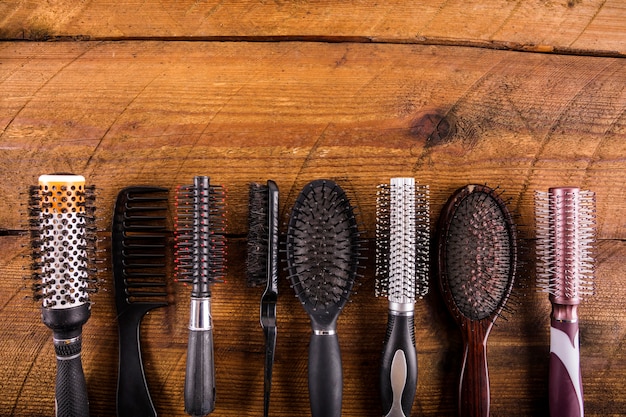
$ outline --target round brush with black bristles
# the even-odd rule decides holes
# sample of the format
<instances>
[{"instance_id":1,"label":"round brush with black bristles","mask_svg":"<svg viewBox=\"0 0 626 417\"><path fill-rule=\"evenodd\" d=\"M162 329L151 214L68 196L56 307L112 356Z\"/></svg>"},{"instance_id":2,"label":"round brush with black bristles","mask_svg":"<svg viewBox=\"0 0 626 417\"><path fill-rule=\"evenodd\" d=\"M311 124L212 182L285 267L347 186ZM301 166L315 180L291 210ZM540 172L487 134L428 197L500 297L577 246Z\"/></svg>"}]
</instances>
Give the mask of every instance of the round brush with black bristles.
<instances>
[{"instance_id":1,"label":"round brush with black bristles","mask_svg":"<svg viewBox=\"0 0 626 417\"><path fill-rule=\"evenodd\" d=\"M361 247L358 228L354 210L343 189L332 180L316 180L307 184L297 197L288 223L286 252L288 274L297 297L310 317L312 329L309 348L308 371L310 404L313 417L337 417L341 415L342 395L342 364L337 332L337 318L348 300L358 274Z\"/></svg>"},{"instance_id":2,"label":"round brush with black bristles","mask_svg":"<svg viewBox=\"0 0 626 417\"><path fill-rule=\"evenodd\" d=\"M578 306L583 298L594 293L595 193L574 187L556 187L544 192L535 192L535 207L537 242L537 283L540 289L548 293L552 306L550 334L549 389L549 408L551 417L568 416L584 416L584 409L582 383L580 365Z\"/></svg>"},{"instance_id":3,"label":"round brush with black bristles","mask_svg":"<svg viewBox=\"0 0 626 417\"><path fill-rule=\"evenodd\" d=\"M490 395L487 362L487 339L495 321L502 311L510 295L517 270L517 232L510 213L504 201L489 186L469 185L456 191L450 198L442 210L439 221L438 240L438 270L440 289L448 309L461 329L464 346L464 355L459 388L459 415L466 417L489 417Z\"/></svg>"},{"instance_id":4,"label":"round brush with black bristles","mask_svg":"<svg viewBox=\"0 0 626 417\"><path fill-rule=\"evenodd\" d=\"M35 299L42 301L42 320L53 332L53 341L57 359L56 389L55 400L57 417L84 417L90 415L86 383L81 361L82 339L82 327L90 317L91 306L88 294L96 289L88 287L93 283L95 240L93 211L94 189L86 186L84 177L69 174L40 175L38 187L31 187L30 192L29 210L32 242L33 271Z\"/></svg>"},{"instance_id":5,"label":"round brush with black bristles","mask_svg":"<svg viewBox=\"0 0 626 417\"><path fill-rule=\"evenodd\" d=\"M247 281L249 286L256 286L265 285L265 289L261 298L260 313L260 323L264 333L266 347L264 373L264 416L268 417L272 375L277 335L276 322L276 308L278 293L278 226L279 192L276 183L269 179L266 185L254 183L250 185L248 222L249 226L247 245Z\"/></svg>"},{"instance_id":6,"label":"round brush with black bristles","mask_svg":"<svg viewBox=\"0 0 626 417\"><path fill-rule=\"evenodd\" d=\"M188 346L184 392L185 410L190 416L203 416L213 411L215 407L215 378L211 306L211 287L213 283L223 281L225 269L225 238L224 191L221 186L210 185L209 176L195 176L193 184L179 187L177 197L176 240L176 268L178 281L192 284L191 296Z\"/></svg>"},{"instance_id":7,"label":"round brush with black bristles","mask_svg":"<svg viewBox=\"0 0 626 417\"><path fill-rule=\"evenodd\" d=\"M416 185L414 178L391 178L390 184L381 185L377 194L376 243L376 296L386 296L389 301L389 309L387 331L383 347L380 378L381 399L384 417L406 417L410 415L417 385L417 355L415 345L414 320L414 308L416 299L424 296L428 293L429 271L430 223L429 210L429 191L427 186Z\"/></svg>"}]
</instances>

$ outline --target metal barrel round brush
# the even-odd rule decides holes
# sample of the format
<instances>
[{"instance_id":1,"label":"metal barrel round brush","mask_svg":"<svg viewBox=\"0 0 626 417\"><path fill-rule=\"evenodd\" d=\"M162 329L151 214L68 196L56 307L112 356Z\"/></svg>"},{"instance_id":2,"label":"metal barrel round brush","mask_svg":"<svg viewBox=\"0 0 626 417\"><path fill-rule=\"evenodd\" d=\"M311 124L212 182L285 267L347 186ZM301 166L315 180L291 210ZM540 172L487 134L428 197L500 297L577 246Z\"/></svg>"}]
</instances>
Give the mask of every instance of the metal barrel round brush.
<instances>
[{"instance_id":1,"label":"metal barrel round brush","mask_svg":"<svg viewBox=\"0 0 626 417\"><path fill-rule=\"evenodd\" d=\"M576 187L554 187L545 192L535 192L535 208L537 243L536 249L537 259L537 283L540 289L548 293L552 305L550 333L549 386L549 408L551 417L580 417L584 416L583 389L580 368L578 306L582 299L594 293L595 199L595 194L590 191L583 191Z\"/></svg>"},{"instance_id":2,"label":"metal barrel round brush","mask_svg":"<svg viewBox=\"0 0 626 417\"><path fill-rule=\"evenodd\" d=\"M308 183L299 194L293 207L288 225L286 246L287 270L293 288L303 307L310 317L312 329L309 347L308 368L309 393L312 417L339 417L341 413L343 388L341 355L337 332L337 319L349 298L358 273L361 247L358 228L354 210L343 189L333 181L320 179Z\"/></svg>"},{"instance_id":3,"label":"metal barrel round brush","mask_svg":"<svg viewBox=\"0 0 626 417\"><path fill-rule=\"evenodd\" d=\"M479 185L468 185L456 191L449 199L442 210L439 221L437 238L438 258L437 262L440 289L448 309L461 329L464 349L458 396L459 417L489 417L490 392L487 362L487 340L494 323L503 310L512 290L517 268L517 234L515 225L504 201L490 187Z\"/></svg>"},{"instance_id":4,"label":"metal barrel round brush","mask_svg":"<svg viewBox=\"0 0 626 417\"><path fill-rule=\"evenodd\" d=\"M429 270L430 223L429 210L429 191L427 186L416 185L414 178L391 178L390 184L380 185L377 198L376 245L376 296L387 296L389 303L387 331L383 346L380 376L380 385L383 416L394 417L406 417L410 415L417 385L417 354L415 346L414 311L416 298L421 298L428 293Z\"/></svg>"},{"instance_id":5,"label":"metal barrel round brush","mask_svg":"<svg viewBox=\"0 0 626 417\"><path fill-rule=\"evenodd\" d=\"M190 316L184 393L185 411L192 416L203 416L214 411L216 392L213 335L213 326L211 312L211 287L213 283L223 281L225 268L225 241L224 190L219 186L211 185L208 176L195 176L193 184L179 187L177 198L176 241L176 266L178 281L191 284Z\"/></svg>"},{"instance_id":6,"label":"metal barrel round brush","mask_svg":"<svg viewBox=\"0 0 626 417\"><path fill-rule=\"evenodd\" d=\"M265 341L264 390L264 417L269 416L269 408L273 367L277 335L276 316L276 309L278 294L278 226L279 192L277 184L269 179L265 185L257 184L251 184L249 194L249 208L248 221L249 227L247 245L246 273L248 285L253 287L265 284L265 289L261 297L260 314L260 323L264 333Z\"/></svg>"},{"instance_id":7,"label":"metal barrel round brush","mask_svg":"<svg viewBox=\"0 0 626 417\"><path fill-rule=\"evenodd\" d=\"M94 281L92 268L94 235L93 230L93 207L88 206L93 200L93 188L86 188L84 177L70 174L40 175L38 187L32 187L29 205L33 255L33 271L35 298L42 300L42 320L53 332L53 340L57 361L55 404L57 417L84 417L89 415L89 404L85 378L81 360L82 342L82 326L88 321L91 311L89 293L95 289L88 286Z\"/></svg>"}]
</instances>

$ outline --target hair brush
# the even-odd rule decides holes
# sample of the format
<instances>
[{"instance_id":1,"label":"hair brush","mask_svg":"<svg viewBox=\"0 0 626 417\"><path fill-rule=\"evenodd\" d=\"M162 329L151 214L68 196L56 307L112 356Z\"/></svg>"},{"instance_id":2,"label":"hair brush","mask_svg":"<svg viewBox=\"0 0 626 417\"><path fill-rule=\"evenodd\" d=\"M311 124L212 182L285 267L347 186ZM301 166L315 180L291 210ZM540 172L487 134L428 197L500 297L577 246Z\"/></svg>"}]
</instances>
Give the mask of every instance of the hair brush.
<instances>
[{"instance_id":1,"label":"hair brush","mask_svg":"<svg viewBox=\"0 0 626 417\"><path fill-rule=\"evenodd\" d=\"M191 284L190 318L189 323L188 345L184 392L185 411L192 416L203 416L213 411L215 407L215 377L211 304L211 285L223 279L225 267L225 241L224 192L220 186L210 185L210 179L206 176L195 176L192 184L179 187L177 197L176 240L176 266L178 281Z\"/></svg>"},{"instance_id":2,"label":"hair brush","mask_svg":"<svg viewBox=\"0 0 626 417\"><path fill-rule=\"evenodd\" d=\"M155 417L156 412L150 396L145 376L141 354L140 337L140 326L143 316L150 310L167 305L166 277L167 219L167 189L154 187L134 187L125 188L119 192L115 205L112 226L112 260L119 335L119 366L117 386L117 417Z\"/></svg>"},{"instance_id":3,"label":"hair brush","mask_svg":"<svg viewBox=\"0 0 626 417\"><path fill-rule=\"evenodd\" d=\"M548 192L535 192L535 204L537 243L537 281L539 288L548 293L552 307L550 333L549 388L549 407L551 417L566 416L577 416L582 417L584 413L579 346L578 306L583 297L593 294L595 226L595 194L590 191L583 191L573 187L549 188Z\"/></svg>"},{"instance_id":4,"label":"hair brush","mask_svg":"<svg viewBox=\"0 0 626 417\"><path fill-rule=\"evenodd\" d=\"M429 245L430 231L428 186L416 186L414 178L391 178L390 184L380 185L377 198L376 245L376 296L386 296L389 301L389 307L387 331L383 346L380 379L381 398L384 417L406 417L410 415L417 385L417 355L415 345L414 320L414 307L416 298L421 298L428 293L429 271Z\"/></svg>"},{"instance_id":5,"label":"hair brush","mask_svg":"<svg viewBox=\"0 0 626 417\"><path fill-rule=\"evenodd\" d=\"M264 332L265 342L264 389L264 416L268 417L272 375L277 333L276 324L276 306L278 294L278 224L279 192L275 181L268 180L267 185L251 184L249 194L249 210L248 221L249 225L247 249L247 279L249 286L266 285L261 299L260 314L260 323Z\"/></svg>"},{"instance_id":6,"label":"hair brush","mask_svg":"<svg viewBox=\"0 0 626 417\"><path fill-rule=\"evenodd\" d=\"M440 288L447 307L461 328L464 347L464 355L459 388L459 416L484 417L489 416L490 397L486 349L487 339L494 323L508 299L513 286L517 265L517 232L511 216L503 200L489 186L469 185L456 191L447 202L443 209L439 220L438 241L438 268Z\"/></svg>"},{"instance_id":7,"label":"hair brush","mask_svg":"<svg viewBox=\"0 0 626 417\"><path fill-rule=\"evenodd\" d=\"M288 224L286 253L288 274L295 292L311 320L312 332L309 345L308 372L310 405L313 417L337 417L341 415L342 392L342 367L340 349L336 329L338 316L347 302L356 278L359 265L360 239L354 211L344 191L332 180L315 180L306 185L296 199Z\"/></svg>"},{"instance_id":8,"label":"hair brush","mask_svg":"<svg viewBox=\"0 0 626 417\"><path fill-rule=\"evenodd\" d=\"M90 264L94 257L94 247L93 188L85 187L85 177L69 174L40 175L38 187L31 187L29 209L32 242L33 270L35 300L42 300L42 320L53 332L53 340L57 361L56 387L55 391L56 417L82 417L90 415L86 383L81 360L82 340L82 327L90 317L89 293L94 290L88 286L95 281L91 276L94 272Z\"/></svg>"}]
</instances>

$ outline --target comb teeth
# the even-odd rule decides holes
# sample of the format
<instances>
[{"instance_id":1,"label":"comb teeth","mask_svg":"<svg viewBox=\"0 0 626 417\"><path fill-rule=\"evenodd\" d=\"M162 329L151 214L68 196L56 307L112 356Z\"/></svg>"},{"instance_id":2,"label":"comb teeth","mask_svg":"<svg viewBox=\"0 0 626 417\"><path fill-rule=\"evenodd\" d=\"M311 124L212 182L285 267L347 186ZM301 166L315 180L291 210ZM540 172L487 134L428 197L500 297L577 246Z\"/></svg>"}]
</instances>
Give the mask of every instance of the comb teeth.
<instances>
[{"instance_id":1,"label":"comb teeth","mask_svg":"<svg viewBox=\"0 0 626 417\"><path fill-rule=\"evenodd\" d=\"M63 175L42 175L39 179L39 185L29 187L29 222L31 241L33 291L35 300L42 300L43 308L64 309L84 304L89 302L89 293L97 290L93 264L95 249L95 221L94 217L95 187L85 187L83 176L65 174Z\"/></svg>"},{"instance_id":2,"label":"comb teeth","mask_svg":"<svg viewBox=\"0 0 626 417\"><path fill-rule=\"evenodd\" d=\"M429 269L430 220L429 213L429 187L424 185L416 185L414 178L392 178L389 184L380 185L377 195L376 252L376 279L375 292L376 296L387 296L390 301L400 303L414 303L417 298L421 298L428 293Z\"/></svg>"},{"instance_id":3,"label":"comb teeth","mask_svg":"<svg viewBox=\"0 0 626 417\"><path fill-rule=\"evenodd\" d=\"M590 191L583 191L573 187L550 188L548 192L535 192L535 208L537 243L537 285L541 290L550 294L557 302L574 303L594 293L594 283L595 217L595 194Z\"/></svg>"},{"instance_id":4,"label":"comb teeth","mask_svg":"<svg viewBox=\"0 0 626 417\"><path fill-rule=\"evenodd\" d=\"M167 202L167 189L152 187L130 187L121 191L116 205L116 216L113 229L113 250L114 274L116 281L116 291L120 293L126 303L145 302L165 303L166 292L166 259L165 252L167 236L166 222Z\"/></svg>"},{"instance_id":5,"label":"comb teeth","mask_svg":"<svg viewBox=\"0 0 626 417\"><path fill-rule=\"evenodd\" d=\"M211 292L210 284L223 280L225 273L225 192L221 186L210 185L209 177L203 176L195 176L193 185L179 186L177 198L176 241L176 271L179 282L192 283L192 297L209 297Z\"/></svg>"}]
</instances>

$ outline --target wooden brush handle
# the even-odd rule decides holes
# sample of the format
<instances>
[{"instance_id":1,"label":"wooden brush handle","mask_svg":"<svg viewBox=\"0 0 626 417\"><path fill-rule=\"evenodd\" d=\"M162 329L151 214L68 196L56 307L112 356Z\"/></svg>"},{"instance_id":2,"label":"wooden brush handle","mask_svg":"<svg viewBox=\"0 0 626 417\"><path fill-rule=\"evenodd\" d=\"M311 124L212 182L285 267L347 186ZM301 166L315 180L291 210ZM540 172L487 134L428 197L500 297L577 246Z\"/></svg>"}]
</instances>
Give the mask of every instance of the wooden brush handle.
<instances>
[{"instance_id":1,"label":"wooden brush handle","mask_svg":"<svg viewBox=\"0 0 626 417\"><path fill-rule=\"evenodd\" d=\"M486 352L486 347L487 337L491 326L486 327L479 321L471 321L467 320L463 326L464 355L459 388L459 417L489 417L490 399L489 379L488 372Z\"/></svg>"}]
</instances>

